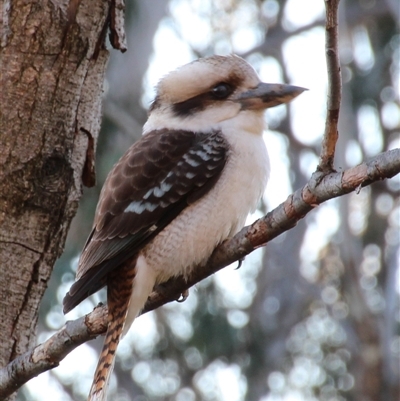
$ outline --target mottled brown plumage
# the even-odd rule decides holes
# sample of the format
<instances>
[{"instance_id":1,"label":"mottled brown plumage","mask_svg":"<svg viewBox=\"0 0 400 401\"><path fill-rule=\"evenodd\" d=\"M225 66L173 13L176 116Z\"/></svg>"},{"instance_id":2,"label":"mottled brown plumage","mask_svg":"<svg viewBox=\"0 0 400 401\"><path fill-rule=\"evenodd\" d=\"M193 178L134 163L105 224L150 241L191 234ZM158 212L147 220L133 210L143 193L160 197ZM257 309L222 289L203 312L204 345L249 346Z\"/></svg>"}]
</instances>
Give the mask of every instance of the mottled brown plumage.
<instances>
[{"instance_id":1,"label":"mottled brown plumage","mask_svg":"<svg viewBox=\"0 0 400 401\"><path fill-rule=\"evenodd\" d=\"M84 299L107 284L109 323L104 345L88 401L104 401L115 358L115 353L120 339L140 312L155 285L178 275L188 275L197 266L206 262L216 246L241 229L249 212L254 211L267 183L269 172L269 160L262 134L264 128L263 109L289 101L302 92L302 88L286 85L262 83L252 67L243 58L232 56L215 56L199 60L184 66L164 77L157 86L157 96L150 109L149 117L143 129L143 137L131 147L110 172L102 189L92 230L80 258L75 282L64 299L64 313L68 312Z\"/></svg>"},{"instance_id":2,"label":"mottled brown plumage","mask_svg":"<svg viewBox=\"0 0 400 401\"><path fill-rule=\"evenodd\" d=\"M135 143L112 169L103 187L95 216L94 226L80 258L77 274L77 280L66 295L63 304L65 314L72 309L84 299L106 285L109 273L134 255L178 215L184 208L193 203L211 189L223 169L228 155L229 147L218 131L211 134L198 134L188 131L178 131L160 130L148 133ZM138 206L130 211L125 210L132 204ZM208 160L201 159L200 154L207 154ZM158 192L153 188L159 188Z\"/></svg>"},{"instance_id":3,"label":"mottled brown plumage","mask_svg":"<svg viewBox=\"0 0 400 401\"><path fill-rule=\"evenodd\" d=\"M89 400L103 400L106 395L104 389L107 385L113 368L116 352L124 325L134 282L136 256L139 250L167 225L186 207L198 199L211 189L223 169L228 155L229 147L218 131L207 135L184 131L159 130L148 133L132 146L114 167L108 176L101 193L95 217L93 230L88 239L79 262L76 281L64 298L64 312L66 313L88 296L107 285L107 296L109 325L89 396Z\"/></svg>"}]
</instances>

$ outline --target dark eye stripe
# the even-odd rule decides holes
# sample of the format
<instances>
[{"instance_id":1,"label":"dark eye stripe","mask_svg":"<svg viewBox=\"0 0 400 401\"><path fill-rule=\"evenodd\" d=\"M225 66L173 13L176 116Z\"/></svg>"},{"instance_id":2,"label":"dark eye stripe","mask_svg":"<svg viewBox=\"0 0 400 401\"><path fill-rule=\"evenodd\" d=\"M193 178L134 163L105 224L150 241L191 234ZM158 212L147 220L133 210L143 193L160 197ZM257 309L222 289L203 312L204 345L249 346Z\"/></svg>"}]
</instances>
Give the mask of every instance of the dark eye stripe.
<instances>
[{"instance_id":1,"label":"dark eye stripe","mask_svg":"<svg viewBox=\"0 0 400 401\"><path fill-rule=\"evenodd\" d=\"M203 110L210 104L212 100L210 97L209 93L203 93L187 100L179 103L175 103L172 107L173 108L173 112L176 116L185 117L191 115L195 112Z\"/></svg>"},{"instance_id":2,"label":"dark eye stripe","mask_svg":"<svg viewBox=\"0 0 400 401\"><path fill-rule=\"evenodd\" d=\"M206 92L193 97L182 102L176 103L172 105L172 109L174 114L179 117L186 117L203 110L217 101L223 100L227 98L231 94L232 94L239 84L241 82L237 77L233 76L229 78L229 83L225 82L220 82L214 85L211 89Z\"/></svg>"}]
</instances>

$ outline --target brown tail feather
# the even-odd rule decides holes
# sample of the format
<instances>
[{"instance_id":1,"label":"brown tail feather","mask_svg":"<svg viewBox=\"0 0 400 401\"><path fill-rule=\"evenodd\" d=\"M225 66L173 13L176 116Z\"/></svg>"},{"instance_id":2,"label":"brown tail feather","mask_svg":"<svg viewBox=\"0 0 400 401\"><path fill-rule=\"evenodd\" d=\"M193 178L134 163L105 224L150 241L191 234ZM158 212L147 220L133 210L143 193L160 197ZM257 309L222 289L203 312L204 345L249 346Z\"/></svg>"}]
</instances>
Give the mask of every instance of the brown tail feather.
<instances>
[{"instance_id":1,"label":"brown tail feather","mask_svg":"<svg viewBox=\"0 0 400 401\"><path fill-rule=\"evenodd\" d=\"M107 282L108 322L108 327L101 354L97 366L89 396L87 401L105 401L109 381L114 365L116 352L124 325L131 295L136 272L134 268L136 261L134 260L126 263L111 276Z\"/></svg>"}]
</instances>

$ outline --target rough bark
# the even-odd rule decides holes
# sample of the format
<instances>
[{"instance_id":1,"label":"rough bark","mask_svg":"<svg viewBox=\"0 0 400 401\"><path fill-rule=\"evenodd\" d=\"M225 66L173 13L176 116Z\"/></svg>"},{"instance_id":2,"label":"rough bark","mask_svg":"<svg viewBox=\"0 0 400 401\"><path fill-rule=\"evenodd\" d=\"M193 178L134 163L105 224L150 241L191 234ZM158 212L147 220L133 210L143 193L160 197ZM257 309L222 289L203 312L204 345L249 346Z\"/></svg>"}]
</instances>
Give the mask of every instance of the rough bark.
<instances>
[{"instance_id":1,"label":"rough bark","mask_svg":"<svg viewBox=\"0 0 400 401\"><path fill-rule=\"evenodd\" d=\"M53 2L45 0L33 3L16 0L2 4L1 80L0 157L0 311L1 315L0 332L0 365L3 366L34 345L39 305L56 259L62 251L70 222L75 213L82 191L82 178L87 185L94 183L93 162L94 149L100 124L102 95L104 75L108 54L103 45L108 20L109 2L89 1Z\"/></svg>"}]
</instances>

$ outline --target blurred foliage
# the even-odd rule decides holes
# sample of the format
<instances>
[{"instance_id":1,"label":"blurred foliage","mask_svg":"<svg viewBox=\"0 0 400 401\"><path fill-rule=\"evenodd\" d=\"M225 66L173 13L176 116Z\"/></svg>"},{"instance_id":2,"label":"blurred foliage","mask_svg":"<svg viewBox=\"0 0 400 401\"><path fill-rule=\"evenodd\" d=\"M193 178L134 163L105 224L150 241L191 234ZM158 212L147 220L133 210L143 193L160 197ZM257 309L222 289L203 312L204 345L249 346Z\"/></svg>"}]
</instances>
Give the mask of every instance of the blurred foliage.
<instances>
[{"instance_id":1,"label":"blurred foliage","mask_svg":"<svg viewBox=\"0 0 400 401\"><path fill-rule=\"evenodd\" d=\"M228 268L197 286L184 304L168 305L139 319L120 347L110 399L122 401L156 401L245 400L394 401L399 399L400 316L399 309L399 265L400 183L398 177L390 181L379 183L321 206L295 228L269 244L265 250L250 256L239 271ZM60 300L73 279L74 265L89 232L100 189L111 166L138 136L146 117L143 99L151 99L150 89L142 86L148 66L172 63L170 59L158 60L156 55L177 45L177 59L187 53L192 58L217 53L235 52L245 57L259 70L268 59L277 65L283 80L290 81L289 68L306 68L312 59L297 60L298 65L288 64L283 48L290 41L324 27L323 0L306 0L300 9L295 0L219 0L215 1L175 0L160 2L158 8L146 0L128 1L128 35L133 56L112 55L106 86L103 126L97 149L97 186L86 191L70 231L65 251L57 264L42 305L39 341L62 324ZM342 0L340 11L340 46L344 87L336 165L338 171L400 144L400 113L398 99L400 45L398 4L389 0ZM302 186L316 166L320 144L294 133L291 122L295 111L290 108L267 114L275 138L283 149L288 149L288 158L282 154L283 169L272 170L283 183L286 175L292 190ZM61 400L85 399L95 361L83 360L88 376L77 381L54 369L49 380L58 384ZM20 392L19 400L43 399L43 394L32 385ZM310 102L306 106L316 118L322 104ZM98 296L77 313L86 313L102 297ZM264 207L274 205L267 191ZM172 36L175 42L162 43L162 38ZM84 347L100 347L101 339ZM324 49L314 47L311 52L323 54Z\"/></svg>"}]
</instances>

